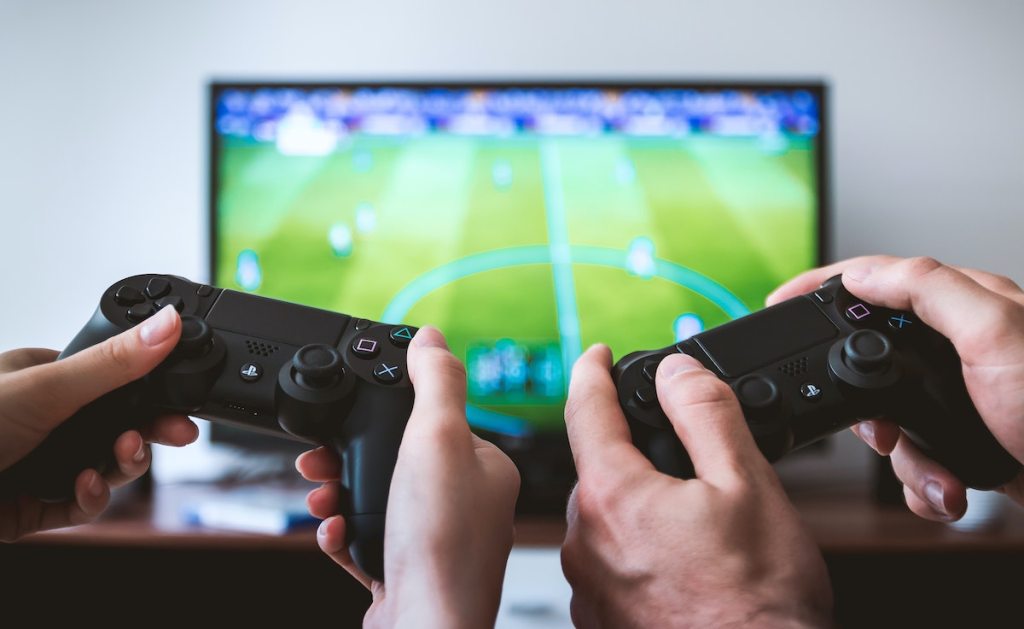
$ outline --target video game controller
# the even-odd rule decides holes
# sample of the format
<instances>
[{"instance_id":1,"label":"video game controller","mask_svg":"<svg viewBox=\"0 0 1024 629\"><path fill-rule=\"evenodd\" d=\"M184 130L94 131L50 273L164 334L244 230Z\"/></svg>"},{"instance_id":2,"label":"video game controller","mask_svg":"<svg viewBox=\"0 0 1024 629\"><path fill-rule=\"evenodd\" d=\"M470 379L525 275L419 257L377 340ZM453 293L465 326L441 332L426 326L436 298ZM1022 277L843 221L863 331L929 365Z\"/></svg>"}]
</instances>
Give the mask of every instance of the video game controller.
<instances>
[{"instance_id":1,"label":"video game controller","mask_svg":"<svg viewBox=\"0 0 1024 629\"><path fill-rule=\"evenodd\" d=\"M25 494L52 502L72 498L76 476L86 468L107 469L115 465L112 444L123 431L136 428L164 413L181 413L334 448L342 463L341 513L345 516L351 556L363 570L378 580L383 578L383 537L388 494L399 446L415 399L406 369L406 348L417 330L411 326L382 324L341 314L195 283L168 275L139 275L119 281L105 291L92 318L59 356L64 358L127 330L169 304L181 314L182 335L172 354L150 374L85 406L21 461L0 473L0 495Z\"/></svg>"},{"instance_id":2,"label":"video game controller","mask_svg":"<svg viewBox=\"0 0 1024 629\"><path fill-rule=\"evenodd\" d=\"M662 472L684 478L694 477L693 465L659 404L654 385L656 369L664 357L678 351L692 356L734 389L756 443L769 462L867 418L884 417L898 424L924 453L945 467L971 488L990 489L1004 485L1018 474L1022 465L1005 451L984 425L966 390L960 359L950 341L909 313L878 307L857 298L844 289L840 276L834 276L810 294L796 297L707 331L661 350L634 352L622 358L612 369L619 399L630 426L634 443Z\"/></svg>"}]
</instances>

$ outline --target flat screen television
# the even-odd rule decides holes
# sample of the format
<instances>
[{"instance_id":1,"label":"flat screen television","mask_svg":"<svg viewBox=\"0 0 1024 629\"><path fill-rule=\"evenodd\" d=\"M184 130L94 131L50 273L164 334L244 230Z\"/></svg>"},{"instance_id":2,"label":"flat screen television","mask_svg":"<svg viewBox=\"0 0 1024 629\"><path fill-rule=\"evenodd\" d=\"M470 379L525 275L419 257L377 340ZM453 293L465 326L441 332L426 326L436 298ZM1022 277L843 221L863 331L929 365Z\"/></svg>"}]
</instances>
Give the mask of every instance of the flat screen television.
<instances>
[{"instance_id":1,"label":"flat screen television","mask_svg":"<svg viewBox=\"0 0 1024 629\"><path fill-rule=\"evenodd\" d=\"M782 281L823 261L826 247L826 91L823 83L427 82L213 82L210 91L210 276L214 284L382 321L439 326L469 373L467 416L474 429L509 451L524 475L523 508L562 503L573 475L564 432L563 409L571 366L584 348L599 341L609 345L617 358L634 349L660 347L762 307L765 296ZM213 440L243 440L233 429L214 426Z\"/></svg>"}]
</instances>

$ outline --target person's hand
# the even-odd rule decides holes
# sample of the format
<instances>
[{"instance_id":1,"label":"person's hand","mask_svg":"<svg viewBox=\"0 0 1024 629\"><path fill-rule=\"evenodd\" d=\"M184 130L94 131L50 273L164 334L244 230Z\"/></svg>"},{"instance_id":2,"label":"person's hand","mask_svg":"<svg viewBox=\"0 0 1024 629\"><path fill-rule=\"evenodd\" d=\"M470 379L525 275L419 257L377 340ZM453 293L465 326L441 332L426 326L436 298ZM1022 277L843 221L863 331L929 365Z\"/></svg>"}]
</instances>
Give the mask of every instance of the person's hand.
<instances>
[{"instance_id":1,"label":"person's hand","mask_svg":"<svg viewBox=\"0 0 1024 629\"><path fill-rule=\"evenodd\" d=\"M1024 291L1008 278L973 269L952 267L926 257L904 259L886 256L872 256L851 259L804 273L785 284L768 297L768 305L814 290L829 277L842 273L843 284L853 295L872 303L899 310L911 310L925 323L951 340L961 359L967 389L984 422L1004 448L1018 460L1024 462ZM946 469L924 456L896 425L883 420L867 420L852 428L859 437L882 455L891 455L894 470L903 483L908 508L924 518L947 522L961 518L967 507L965 486ZM1002 489L1019 503L1024 504L1024 474Z\"/></svg>"},{"instance_id":2,"label":"person's hand","mask_svg":"<svg viewBox=\"0 0 1024 629\"><path fill-rule=\"evenodd\" d=\"M786 496L775 473L756 446L732 390L688 355L676 354L662 360L655 379L659 401L695 465L696 479L680 480L660 473L631 442L630 430L619 405L610 372L611 354L606 346L591 347L574 367L565 417L579 480L570 498L567 514L568 530L562 550L563 571L573 589L571 616L577 627L740 626L819 626L831 624L832 595L823 558Z\"/></svg>"},{"instance_id":3,"label":"person's hand","mask_svg":"<svg viewBox=\"0 0 1024 629\"><path fill-rule=\"evenodd\" d=\"M323 551L371 591L374 600L363 622L368 626L477 627L493 625L497 612L505 567L513 540L513 516L520 480L516 468L504 453L471 433L465 416L466 376L463 365L448 350L442 335L435 328L422 327L409 345L408 366L417 397L402 440L390 489L385 527L384 568L386 584L372 580L355 566L345 545L345 520L338 514L339 466L335 453L323 447L304 454L295 463L304 478L325 484L311 492L307 500L311 514L324 520L318 531L318 542Z\"/></svg>"},{"instance_id":4,"label":"person's hand","mask_svg":"<svg viewBox=\"0 0 1024 629\"><path fill-rule=\"evenodd\" d=\"M47 349L19 349L0 354L0 470L6 469L24 457L43 441L49 433L83 406L109 392L141 377L158 365L173 349L180 335L180 320L173 307L168 307L135 328L60 361L55 360L59 352ZM138 478L148 469L151 457L148 442L182 446L196 440L198 428L185 416L164 416L138 431L124 432L112 445L118 466L102 477L96 470L83 470L75 480L75 500L65 503L45 503L25 497L0 502L0 540L12 541L32 532L81 524L95 519L108 505L111 490Z\"/></svg>"}]
</instances>

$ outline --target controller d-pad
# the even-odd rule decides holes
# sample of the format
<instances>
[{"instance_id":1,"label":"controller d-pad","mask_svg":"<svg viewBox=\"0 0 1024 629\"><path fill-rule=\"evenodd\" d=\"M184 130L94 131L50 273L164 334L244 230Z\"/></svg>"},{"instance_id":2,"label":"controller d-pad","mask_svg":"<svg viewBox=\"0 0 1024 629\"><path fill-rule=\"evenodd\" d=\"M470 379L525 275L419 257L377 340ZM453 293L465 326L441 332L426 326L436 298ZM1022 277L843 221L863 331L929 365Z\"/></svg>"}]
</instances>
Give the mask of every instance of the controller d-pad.
<instances>
[{"instance_id":1,"label":"controller d-pad","mask_svg":"<svg viewBox=\"0 0 1024 629\"><path fill-rule=\"evenodd\" d=\"M145 297L142 292L131 286L124 285L118 288L114 296L115 303L122 306L131 306L145 301Z\"/></svg>"},{"instance_id":2,"label":"controller d-pad","mask_svg":"<svg viewBox=\"0 0 1024 629\"><path fill-rule=\"evenodd\" d=\"M166 278L160 277L154 277L149 280L145 290L146 295L152 299L157 299L165 295L170 292L170 283Z\"/></svg>"},{"instance_id":3,"label":"controller d-pad","mask_svg":"<svg viewBox=\"0 0 1024 629\"><path fill-rule=\"evenodd\" d=\"M397 363L381 362L374 368L373 373L374 377L380 382L384 384L393 384L399 382L404 374Z\"/></svg>"},{"instance_id":4,"label":"controller d-pad","mask_svg":"<svg viewBox=\"0 0 1024 629\"><path fill-rule=\"evenodd\" d=\"M140 322L151 316L155 312L152 303L146 302L133 305L129 308L126 315L129 320L135 322Z\"/></svg>"},{"instance_id":5,"label":"controller d-pad","mask_svg":"<svg viewBox=\"0 0 1024 629\"><path fill-rule=\"evenodd\" d=\"M157 300L155 303L157 309L162 309L167 306L173 306L176 311L180 313L184 310L184 301L180 296L174 295L170 295Z\"/></svg>"},{"instance_id":6,"label":"controller d-pad","mask_svg":"<svg viewBox=\"0 0 1024 629\"><path fill-rule=\"evenodd\" d=\"M641 371L644 378L647 382L655 383L656 373L662 359L658 358L659 359L649 359L644 361Z\"/></svg>"},{"instance_id":7,"label":"controller d-pad","mask_svg":"<svg viewBox=\"0 0 1024 629\"><path fill-rule=\"evenodd\" d=\"M658 401L656 390L653 386L641 386L634 391L634 399L642 408L650 408L657 405Z\"/></svg>"}]
</instances>

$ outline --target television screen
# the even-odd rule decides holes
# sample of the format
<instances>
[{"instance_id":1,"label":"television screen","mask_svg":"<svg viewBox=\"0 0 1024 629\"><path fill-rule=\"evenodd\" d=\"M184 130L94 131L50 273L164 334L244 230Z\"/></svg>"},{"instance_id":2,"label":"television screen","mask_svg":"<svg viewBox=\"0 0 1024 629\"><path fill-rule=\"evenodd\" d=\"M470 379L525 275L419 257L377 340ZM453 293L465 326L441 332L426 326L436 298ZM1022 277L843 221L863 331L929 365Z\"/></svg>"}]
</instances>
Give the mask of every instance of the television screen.
<instances>
[{"instance_id":1,"label":"television screen","mask_svg":"<svg viewBox=\"0 0 1024 629\"><path fill-rule=\"evenodd\" d=\"M564 433L563 408L572 363L589 344L608 343L617 358L636 349L661 347L760 308L766 295L783 281L821 261L823 241L823 87L817 83L780 85L472 84L215 84L211 91L212 176L212 280L218 285L387 322L438 326L467 367L470 423L484 432L518 438Z\"/></svg>"}]
</instances>

